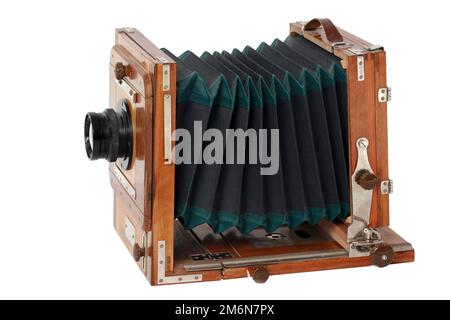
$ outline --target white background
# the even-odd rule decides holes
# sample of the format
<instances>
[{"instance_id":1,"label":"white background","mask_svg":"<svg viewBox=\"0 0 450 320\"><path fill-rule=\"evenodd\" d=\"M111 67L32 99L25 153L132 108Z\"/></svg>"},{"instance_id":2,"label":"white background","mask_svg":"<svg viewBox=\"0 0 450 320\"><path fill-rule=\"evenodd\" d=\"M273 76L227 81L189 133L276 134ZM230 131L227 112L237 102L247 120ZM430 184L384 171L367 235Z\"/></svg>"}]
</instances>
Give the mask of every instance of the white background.
<instances>
[{"instance_id":1,"label":"white background","mask_svg":"<svg viewBox=\"0 0 450 320\"><path fill-rule=\"evenodd\" d=\"M144 299L187 298L313 299L322 298L450 298L448 239L450 223L449 200L450 196L449 143L450 112L448 14L447 1L293 1L95 1L16 1L1 1L0 14L0 298L140 298ZM378 269L374 267L279 276L271 277L265 285L257 285L250 279L151 288L137 268L112 227L112 195L105 161L89 162L86 158L83 141L84 114L89 111L101 111L108 107L108 75L109 51L114 42L114 28L126 26L138 27L153 43L179 54L189 49L200 55L204 50L241 49L248 44L255 47L262 41L270 42L277 37L283 39L288 36L288 22L328 16L338 25L373 43L384 45L388 53L388 80L393 89L393 101L389 104L390 174L395 180L395 193L391 198L391 227L415 245L417 262Z\"/></svg>"}]
</instances>

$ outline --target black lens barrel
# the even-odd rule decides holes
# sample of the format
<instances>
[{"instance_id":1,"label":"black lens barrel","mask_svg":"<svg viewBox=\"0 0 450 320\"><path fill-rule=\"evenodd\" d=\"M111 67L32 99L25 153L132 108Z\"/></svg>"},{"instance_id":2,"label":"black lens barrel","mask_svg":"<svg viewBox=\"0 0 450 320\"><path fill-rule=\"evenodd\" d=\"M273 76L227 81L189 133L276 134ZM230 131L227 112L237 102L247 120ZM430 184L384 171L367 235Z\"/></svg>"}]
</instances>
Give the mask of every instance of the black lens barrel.
<instances>
[{"instance_id":1,"label":"black lens barrel","mask_svg":"<svg viewBox=\"0 0 450 320\"><path fill-rule=\"evenodd\" d=\"M129 115L127 106L125 102L121 102L120 110L107 109L100 113L91 112L86 114L84 132L85 142L85 146L87 155L90 160L105 159L110 162L114 162L118 159L122 159L122 166L125 170L129 166L132 153L132 131L131 120Z\"/></svg>"}]
</instances>

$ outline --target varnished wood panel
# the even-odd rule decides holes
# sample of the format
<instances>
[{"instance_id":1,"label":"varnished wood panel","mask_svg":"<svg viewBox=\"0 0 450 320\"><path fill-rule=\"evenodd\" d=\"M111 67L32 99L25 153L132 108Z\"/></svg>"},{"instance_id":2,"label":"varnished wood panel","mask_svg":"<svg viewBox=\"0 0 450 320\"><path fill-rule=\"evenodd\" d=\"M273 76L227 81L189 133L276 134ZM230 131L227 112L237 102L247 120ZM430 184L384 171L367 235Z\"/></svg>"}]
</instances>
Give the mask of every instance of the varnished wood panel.
<instances>
[{"instance_id":1,"label":"varnished wood panel","mask_svg":"<svg viewBox=\"0 0 450 320\"><path fill-rule=\"evenodd\" d=\"M141 240L144 232L141 227L142 225L142 220L139 220L139 216L134 215L130 210L131 206L123 201L125 198L123 195L115 194L114 199L114 226L116 231L119 236L132 257L133 255L133 247L125 235L125 219L127 218L133 225L135 229L136 242L141 246ZM142 258L140 262L135 262L141 271L142 272L146 272L143 268Z\"/></svg>"},{"instance_id":2,"label":"varnished wood panel","mask_svg":"<svg viewBox=\"0 0 450 320\"><path fill-rule=\"evenodd\" d=\"M240 268L225 268L222 273L223 273L223 280L227 280L240 278L244 278L249 276L248 268L242 267L238 267Z\"/></svg>"},{"instance_id":3,"label":"varnished wood panel","mask_svg":"<svg viewBox=\"0 0 450 320\"><path fill-rule=\"evenodd\" d=\"M140 61L130 54L128 50L122 46L118 45L114 45L111 51L110 63L110 67L114 67L119 61L128 67L128 72L126 80L133 88L147 98L152 96L152 89L150 76L148 71L144 68L144 64Z\"/></svg>"},{"instance_id":4,"label":"varnished wood panel","mask_svg":"<svg viewBox=\"0 0 450 320\"><path fill-rule=\"evenodd\" d=\"M348 251L349 249L349 245L347 239L347 227L345 223L341 222L336 222L336 223L325 220L323 220L317 225L318 231L319 229L322 233L326 234L334 239L342 247Z\"/></svg>"},{"instance_id":5,"label":"varnished wood panel","mask_svg":"<svg viewBox=\"0 0 450 320\"><path fill-rule=\"evenodd\" d=\"M152 218L153 224L153 256L157 256L158 249L157 247L158 241L164 240L166 248L166 272L169 273L173 271L174 265L174 198L175 164L165 164L164 155L164 94L170 94L172 106L172 128L175 128L176 98L176 66L174 62L170 64L170 91L163 91L163 66L159 62L155 67L155 81L153 134L153 184L152 188L153 200ZM152 277L152 283L156 284L158 279L155 271ZM153 269L157 270L157 259L153 259Z\"/></svg>"},{"instance_id":6,"label":"varnished wood panel","mask_svg":"<svg viewBox=\"0 0 450 320\"><path fill-rule=\"evenodd\" d=\"M127 32L128 37L134 41L137 44L144 50L145 54L148 54L154 61L159 60L163 57L167 62L168 63L174 63L174 61L167 54L160 50L160 48L146 38L139 30L133 28L132 32Z\"/></svg>"},{"instance_id":7,"label":"varnished wood panel","mask_svg":"<svg viewBox=\"0 0 450 320\"><path fill-rule=\"evenodd\" d=\"M139 61L147 72L151 74L155 74L154 73L155 66L157 62L151 55L144 51L141 45L137 43L130 37L130 33L125 29L116 29L116 45L122 46L124 48L138 61ZM131 29L129 30L135 32L135 29Z\"/></svg>"},{"instance_id":8,"label":"varnished wood panel","mask_svg":"<svg viewBox=\"0 0 450 320\"><path fill-rule=\"evenodd\" d=\"M145 183L144 179L145 175L145 151L146 147L145 144L144 127L145 125L143 115L145 112L145 100L142 95L138 94L138 101L134 103L135 102L130 101L128 96L120 87L116 89L115 104L111 107L116 110L118 110L118 103L122 100L127 101L131 117L131 121L133 130L132 137L133 144L131 165L129 170L122 169L120 165L120 159L115 163L110 164L110 168L112 171L113 166L117 166L122 173L127 179L136 191L136 199L132 199L137 205L140 211L144 214L145 206ZM114 81L113 85L118 86Z\"/></svg>"},{"instance_id":9,"label":"varnished wood panel","mask_svg":"<svg viewBox=\"0 0 450 320\"><path fill-rule=\"evenodd\" d=\"M110 82L115 94L114 100L111 105L115 107L120 99L126 99L130 105L133 128L133 155L131 169L121 171L136 190L136 201L145 218L143 227L146 232L150 231L151 227L151 215L152 211L151 204L152 172L152 141L153 130L152 126L153 108L153 82L151 70L149 71L147 66L152 65L151 58L145 55L137 44L133 43L129 38L126 32L118 32L116 34L116 45L112 48L110 66ZM121 62L128 66L130 73L124 80L138 93L138 98L137 102L133 103L124 91L119 87L114 78L114 67L117 62Z\"/></svg>"},{"instance_id":10,"label":"varnished wood panel","mask_svg":"<svg viewBox=\"0 0 450 320\"><path fill-rule=\"evenodd\" d=\"M369 138L369 147L368 151L370 164L379 181L388 180L388 157L387 120L386 103L378 103L378 89L386 86L386 54L382 49L374 52L366 51L372 44L340 28L337 28L342 35L347 46L342 48L334 48L326 39L322 28L310 31L303 31L303 22L290 23L290 33L302 36L343 59L343 65L347 70L348 92L349 136L350 164L350 178L356 166L357 154L356 141L361 137ZM389 225L389 195L381 195L379 182L373 191L370 226L377 227ZM365 81L357 81L357 55L350 49L365 49L364 57Z\"/></svg>"},{"instance_id":11,"label":"varnished wood panel","mask_svg":"<svg viewBox=\"0 0 450 320\"><path fill-rule=\"evenodd\" d=\"M304 252L330 250L341 249L341 247L338 243L334 241L314 243L300 244L284 246L270 247L255 247L250 243L244 240L238 238L228 237L228 239L234 250L238 252L241 257L252 257L273 255Z\"/></svg>"},{"instance_id":12,"label":"varnished wood panel","mask_svg":"<svg viewBox=\"0 0 450 320\"><path fill-rule=\"evenodd\" d=\"M363 137L367 138L369 142L368 151L368 158L373 171L377 173L377 151L376 128L376 104L377 98L375 94L375 67L374 54L366 54L364 59L365 81L358 81L357 60L356 56L348 57L347 81L348 83L348 95L349 135L350 169L349 176L352 176L356 168L358 157L356 144L357 140ZM376 227L377 225L377 218L379 185L377 185L373 190L370 220L370 225Z\"/></svg>"},{"instance_id":13,"label":"varnished wood panel","mask_svg":"<svg viewBox=\"0 0 450 320\"><path fill-rule=\"evenodd\" d=\"M379 182L388 179L388 141L387 118L387 103L382 103L378 102L378 89L386 86L386 55L384 51L365 54L365 81L358 81L357 76L357 60L356 56L349 57L347 73L348 86L349 132L350 160L351 168L350 175L352 175L356 166L357 156L356 141L361 137L365 137L369 139L369 144L368 153L371 166ZM380 184L378 182L373 192L370 221L370 226L376 227L389 226L389 195L381 195Z\"/></svg>"},{"instance_id":14,"label":"varnished wood panel","mask_svg":"<svg viewBox=\"0 0 450 320\"><path fill-rule=\"evenodd\" d=\"M147 277L152 283L156 283L157 257L157 248L155 244L160 240L164 240L166 245L166 273L170 274L174 269L173 248L174 235L173 230L174 215L173 210L174 176L174 166L165 164L163 155L164 120L163 93L172 94L172 128L175 128L176 78L176 65L162 52L135 29L117 29L116 34L116 45L113 49L111 69L117 61L117 56L127 56L126 65L130 66L132 73L124 80L140 93L140 98L133 106L132 116L133 128L133 149L135 156L130 170L122 171L129 181L136 188L137 199L144 216L144 223L138 227L147 234L147 254L146 261L153 264L147 268ZM170 91L162 92L162 62L158 59L162 57L171 63L170 70L171 86ZM116 100L124 97L119 88L114 88Z\"/></svg>"},{"instance_id":15,"label":"varnished wood panel","mask_svg":"<svg viewBox=\"0 0 450 320\"><path fill-rule=\"evenodd\" d=\"M321 237L314 240L307 239L303 241L299 239L293 240L286 244L273 242L270 246L254 245L258 242L257 238L253 239L243 235L236 229L231 229L222 234L215 234L210 227L206 225L201 225L193 230L193 232L204 247L211 253L222 253L227 252L234 258L241 258L261 256L293 253L313 251L340 249L340 245L328 236Z\"/></svg>"},{"instance_id":16,"label":"varnished wood panel","mask_svg":"<svg viewBox=\"0 0 450 320\"><path fill-rule=\"evenodd\" d=\"M377 166L376 175L380 181L389 180L388 161L388 126L387 124L388 102L378 102L377 98L376 109L376 118ZM380 52L374 55L376 69L375 70L375 82L374 89L377 93L379 88L387 87L386 70L386 52ZM389 226L389 195L382 195L379 187L377 194L378 198L377 216L376 227L384 227Z\"/></svg>"},{"instance_id":17,"label":"varnished wood panel","mask_svg":"<svg viewBox=\"0 0 450 320\"><path fill-rule=\"evenodd\" d=\"M145 115L151 106L151 100L146 97L151 89L151 80L149 75L143 68L128 52L125 48L116 45L111 49L110 72L110 107L116 110L121 99L127 101L129 108L133 130L133 145L131 166L129 170L124 170L120 168L120 160L110 165L110 172L116 164L119 169L136 191L136 199L131 199L125 191L124 194L129 198L123 201L134 203L129 207L135 217L143 217L142 221L138 227L141 228L146 225L150 225L151 216L150 211L146 211L145 208L149 200L146 192L147 186L145 180L146 171L145 166L149 159L146 155L146 151L147 147L151 147L151 142L148 146L146 142L145 130L146 124L145 119ZM128 95L117 83L114 76L114 65L119 62L129 66L130 76L125 79L127 83L137 94L137 101L131 101ZM111 183L116 193L122 193L122 188L119 183L115 184ZM113 181L113 176L111 173L111 181Z\"/></svg>"},{"instance_id":18,"label":"varnished wood panel","mask_svg":"<svg viewBox=\"0 0 450 320\"><path fill-rule=\"evenodd\" d=\"M114 195L115 199L120 200L122 205L127 208L127 214L133 218L133 220L137 222L137 227L142 228L145 221L145 217L142 211L140 210L135 201L133 201L121 184L114 175L112 171L109 169L110 182L112 187L114 191Z\"/></svg>"}]
</instances>

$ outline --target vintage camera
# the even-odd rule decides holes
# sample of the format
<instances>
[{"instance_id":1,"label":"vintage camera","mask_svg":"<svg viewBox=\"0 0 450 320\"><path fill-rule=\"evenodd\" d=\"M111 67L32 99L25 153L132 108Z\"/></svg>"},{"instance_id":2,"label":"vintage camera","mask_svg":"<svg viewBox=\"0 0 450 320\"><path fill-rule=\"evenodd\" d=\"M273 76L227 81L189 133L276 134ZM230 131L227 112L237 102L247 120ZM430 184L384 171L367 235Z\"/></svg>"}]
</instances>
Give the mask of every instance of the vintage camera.
<instances>
[{"instance_id":1,"label":"vintage camera","mask_svg":"<svg viewBox=\"0 0 450 320\"><path fill-rule=\"evenodd\" d=\"M241 51L205 53L200 57L189 51L178 57L166 49L159 49L134 28L118 29L110 58L110 107L102 112L86 114L84 131L86 151L89 160L106 159L109 163L110 180L114 191L114 226L142 272L153 285L159 285L229 279L251 276L256 282L265 282L270 275L373 265L383 267L393 263L414 261L414 248L389 228L389 198L393 184L388 174L387 133L387 104L390 99L390 90L386 83L386 54L382 46L373 45L337 27L328 19L314 19L308 22L290 23L290 34L285 41L277 40L270 44L263 43L256 49L248 47Z\"/></svg>"}]
</instances>

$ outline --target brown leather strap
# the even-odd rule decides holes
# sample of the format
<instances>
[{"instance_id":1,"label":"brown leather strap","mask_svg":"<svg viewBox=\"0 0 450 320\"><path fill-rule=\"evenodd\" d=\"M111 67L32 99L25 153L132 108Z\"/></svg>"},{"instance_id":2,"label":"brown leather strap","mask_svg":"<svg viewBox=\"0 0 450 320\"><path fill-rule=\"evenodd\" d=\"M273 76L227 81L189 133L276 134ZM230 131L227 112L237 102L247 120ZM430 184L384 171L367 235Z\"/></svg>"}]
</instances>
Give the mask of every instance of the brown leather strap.
<instances>
[{"instance_id":1,"label":"brown leather strap","mask_svg":"<svg viewBox=\"0 0 450 320\"><path fill-rule=\"evenodd\" d=\"M321 26L323 27L325 34L326 38L329 42L334 43L343 42L343 38L342 36L336 27L329 18L315 18L310 21L304 26L304 30L315 30Z\"/></svg>"}]
</instances>

